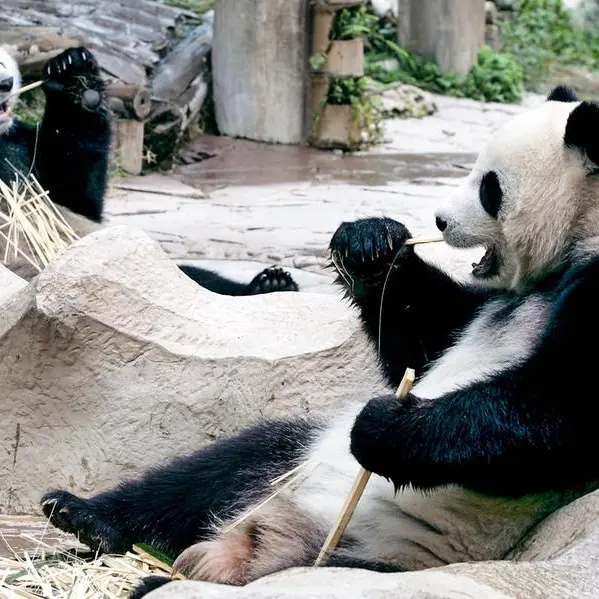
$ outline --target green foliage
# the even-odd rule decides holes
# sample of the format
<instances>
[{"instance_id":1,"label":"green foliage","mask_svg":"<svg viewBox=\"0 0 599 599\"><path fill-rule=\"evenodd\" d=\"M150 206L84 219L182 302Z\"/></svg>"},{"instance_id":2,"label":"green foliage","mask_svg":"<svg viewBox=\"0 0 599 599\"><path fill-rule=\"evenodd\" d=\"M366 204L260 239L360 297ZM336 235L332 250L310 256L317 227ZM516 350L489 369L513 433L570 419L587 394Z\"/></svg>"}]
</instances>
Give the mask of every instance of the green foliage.
<instances>
[{"instance_id":1,"label":"green foliage","mask_svg":"<svg viewBox=\"0 0 599 599\"><path fill-rule=\"evenodd\" d=\"M351 104L353 99L360 99L367 90L367 79L363 77L336 77L331 79L327 98L327 102L331 104Z\"/></svg>"},{"instance_id":2,"label":"green foliage","mask_svg":"<svg viewBox=\"0 0 599 599\"><path fill-rule=\"evenodd\" d=\"M366 74L374 79L386 84L397 82L409 84L434 93L472 98L485 101L516 102L521 100L523 89L523 71L512 57L498 53L487 47L481 48L477 63L464 79L454 73L443 73L435 61L406 51L397 44L397 24L382 18L367 35ZM383 65L381 61L395 61L395 68Z\"/></svg>"},{"instance_id":3,"label":"green foliage","mask_svg":"<svg viewBox=\"0 0 599 599\"><path fill-rule=\"evenodd\" d=\"M35 126L41 121L43 115L45 104L45 95L41 88L36 88L20 96L14 108L14 117L27 124Z\"/></svg>"},{"instance_id":4,"label":"green foliage","mask_svg":"<svg viewBox=\"0 0 599 599\"><path fill-rule=\"evenodd\" d=\"M160 0L163 4L190 11L195 13L200 16L204 14L208 11L214 8L214 0Z\"/></svg>"},{"instance_id":5,"label":"green foliage","mask_svg":"<svg viewBox=\"0 0 599 599\"><path fill-rule=\"evenodd\" d=\"M551 65L557 63L567 65L577 65L592 69L597 69L599 58L599 33L593 30L582 30L572 24L569 13L564 7L562 0L519 0L515 7L514 17L500 24L500 33L503 51L511 55L523 68L525 81L531 85L541 80L546 76Z\"/></svg>"},{"instance_id":6,"label":"green foliage","mask_svg":"<svg viewBox=\"0 0 599 599\"><path fill-rule=\"evenodd\" d=\"M479 53L477 64L473 66L467 76L459 85L457 89L460 95L482 101L509 102L518 102L522 99L524 72L517 62L509 55L496 53L490 47L483 47Z\"/></svg>"},{"instance_id":7,"label":"green foliage","mask_svg":"<svg viewBox=\"0 0 599 599\"><path fill-rule=\"evenodd\" d=\"M521 100L523 89L523 71L511 56L498 53L485 45L479 53L478 60L464 79L454 73L443 73L435 61L413 54L407 53L403 50L390 57L396 59L398 67L394 69L387 69L380 65L381 58L390 58L380 54L367 56L366 73L373 78L386 84L396 82L406 83L434 93L464 97L490 102L517 102Z\"/></svg>"},{"instance_id":8,"label":"green foliage","mask_svg":"<svg viewBox=\"0 0 599 599\"><path fill-rule=\"evenodd\" d=\"M331 40L348 40L365 36L372 32L378 21L378 17L369 11L365 5L361 5L344 9L337 12L332 23L330 37Z\"/></svg>"}]
</instances>

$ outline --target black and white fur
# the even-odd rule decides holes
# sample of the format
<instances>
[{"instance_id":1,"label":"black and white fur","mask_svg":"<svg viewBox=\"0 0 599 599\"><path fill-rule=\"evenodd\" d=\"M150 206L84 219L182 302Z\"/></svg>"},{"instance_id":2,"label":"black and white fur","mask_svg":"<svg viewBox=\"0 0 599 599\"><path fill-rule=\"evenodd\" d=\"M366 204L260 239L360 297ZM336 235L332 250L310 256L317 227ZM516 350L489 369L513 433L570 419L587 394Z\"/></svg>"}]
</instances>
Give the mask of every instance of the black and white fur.
<instances>
[{"instance_id":1,"label":"black and white fur","mask_svg":"<svg viewBox=\"0 0 599 599\"><path fill-rule=\"evenodd\" d=\"M16 98L14 92L19 89L21 78L17 64L7 51L0 47L0 179L5 182L15 180L15 169L25 176L33 172L53 201L95 222L101 222L106 187L111 135L110 122L104 89L97 62L89 50L81 47L69 49L48 61L43 72L43 88L46 100L43 118L36 128L12 118L11 114ZM86 93L92 89L92 102L87 101Z\"/></svg>"},{"instance_id":2,"label":"black and white fur","mask_svg":"<svg viewBox=\"0 0 599 599\"><path fill-rule=\"evenodd\" d=\"M0 180L7 182L14 180L17 171L23 175L33 172L54 202L95 222L102 222L110 156L111 124L105 89L98 64L90 50L82 47L69 49L48 61L43 72L46 103L42 121L36 128L11 117L17 97L14 93L21 87L21 77L17 63L7 51L0 46ZM275 266L264 269L248 284L231 280L211 271L193 266L179 265L180 269L198 284L216 293L227 295L243 296L282 291L299 291L298 286L289 273Z\"/></svg>"},{"instance_id":3,"label":"black and white fur","mask_svg":"<svg viewBox=\"0 0 599 599\"><path fill-rule=\"evenodd\" d=\"M569 90L557 87L544 105L512 120L494 134L464 184L435 216L447 242L456 247L486 246L488 251L471 284L460 283L419 257L414 248L403 244L412 234L400 223L383 217L341 224L330 244L346 292L359 309L364 328L376 346L380 342L381 365L391 385L397 385L407 367L415 368L418 378L411 394L401 403L391 394L364 402L349 401L345 412L326 422L293 421L264 423L86 500L59 489L43 496L43 511L57 527L76 534L93 548L121 553L135 542L150 543L178 558L176 563L190 578L240 585L283 568L312 564L351 487L360 464L374 473L340 544L327 565L394 571L423 569L456 562L502 559L548 513L598 484L599 467L594 459L599 405L596 398L596 342L599 337L599 225L599 104L578 102ZM304 477L225 535L221 527L272 492L269 481L301 463ZM133 593L136 598L168 580L152 577Z\"/></svg>"}]
</instances>

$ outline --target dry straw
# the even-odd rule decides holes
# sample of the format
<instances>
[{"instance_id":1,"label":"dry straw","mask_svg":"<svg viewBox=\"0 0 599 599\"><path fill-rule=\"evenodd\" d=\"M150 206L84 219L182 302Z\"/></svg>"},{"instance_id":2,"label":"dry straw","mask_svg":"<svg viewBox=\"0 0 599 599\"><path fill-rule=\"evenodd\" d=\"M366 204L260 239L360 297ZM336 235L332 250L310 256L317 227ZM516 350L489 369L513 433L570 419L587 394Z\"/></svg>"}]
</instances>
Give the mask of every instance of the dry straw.
<instances>
[{"instance_id":1,"label":"dry straw","mask_svg":"<svg viewBox=\"0 0 599 599\"><path fill-rule=\"evenodd\" d=\"M22 258L39 272L54 258L75 241L78 237L33 174L24 175L15 170L15 177L12 182L6 183L0 180L0 238L5 244L4 253L0 257L5 265L17 258Z\"/></svg>"},{"instance_id":2,"label":"dry straw","mask_svg":"<svg viewBox=\"0 0 599 599\"><path fill-rule=\"evenodd\" d=\"M41 540L30 538L39 548L32 554L26 552L21 556L16 555L12 558L0 557L0 597L10 599L125 599L140 580L146 576L156 574L168 576L172 573L170 567L141 550L136 548L139 553L127 553L123 556L100 555L90 559L84 559L73 554L52 547Z\"/></svg>"}]
</instances>

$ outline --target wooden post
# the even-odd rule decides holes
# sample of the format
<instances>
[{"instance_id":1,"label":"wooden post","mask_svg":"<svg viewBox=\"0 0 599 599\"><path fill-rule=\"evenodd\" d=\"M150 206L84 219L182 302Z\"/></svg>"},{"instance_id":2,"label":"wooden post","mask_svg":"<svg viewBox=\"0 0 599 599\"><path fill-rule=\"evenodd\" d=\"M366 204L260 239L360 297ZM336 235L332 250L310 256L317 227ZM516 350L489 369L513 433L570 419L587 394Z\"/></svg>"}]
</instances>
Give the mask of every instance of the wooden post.
<instances>
[{"instance_id":1,"label":"wooden post","mask_svg":"<svg viewBox=\"0 0 599 599\"><path fill-rule=\"evenodd\" d=\"M464 76L475 63L480 49L484 43L485 27L485 0L399 0L399 19L398 38L401 46L410 51L436 59L443 72L455 72Z\"/></svg>"},{"instance_id":2,"label":"wooden post","mask_svg":"<svg viewBox=\"0 0 599 599\"><path fill-rule=\"evenodd\" d=\"M215 5L214 35L212 56L214 101L217 125L222 134L275 143L302 143L305 139L305 106L308 59L308 0L218 0Z\"/></svg>"},{"instance_id":3,"label":"wooden post","mask_svg":"<svg viewBox=\"0 0 599 599\"><path fill-rule=\"evenodd\" d=\"M116 118L114 122L114 149L119 166L129 174L138 175L142 173L143 155L144 123L137 120Z\"/></svg>"}]
</instances>

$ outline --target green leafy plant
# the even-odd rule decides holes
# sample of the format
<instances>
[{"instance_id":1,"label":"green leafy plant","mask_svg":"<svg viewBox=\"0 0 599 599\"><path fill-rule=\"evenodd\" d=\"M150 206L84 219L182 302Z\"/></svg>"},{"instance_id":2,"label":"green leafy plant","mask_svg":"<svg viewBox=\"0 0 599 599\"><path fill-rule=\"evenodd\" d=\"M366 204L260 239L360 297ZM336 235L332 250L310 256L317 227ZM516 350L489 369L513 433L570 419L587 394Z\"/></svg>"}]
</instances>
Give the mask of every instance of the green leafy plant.
<instances>
[{"instance_id":1,"label":"green leafy plant","mask_svg":"<svg viewBox=\"0 0 599 599\"><path fill-rule=\"evenodd\" d=\"M330 37L331 40L348 40L368 35L372 32L379 18L369 11L365 5L358 5L360 6L351 7L340 10L336 13L332 23Z\"/></svg>"},{"instance_id":2,"label":"green leafy plant","mask_svg":"<svg viewBox=\"0 0 599 599\"><path fill-rule=\"evenodd\" d=\"M473 66L464 80L458 84L457 91L461 95L481 101L510 102L518 102L522 99L524 75L523 69L519 65L510 55L496 53L490 47L483 47L479 52L477 64Z\"/></svg>"},{"instance_id":3,"label":"green leafy plant","mask_svg":"<svg viewBox=\"0 0 599 599\"><path fill-rule=\"evenodd\" d=\"M584 30L574 26L562 0L519 0L516 4L513 18L500 22L500 36L502 44L502 51L512 56L522 67L525 81L532 87L546 76L552 64L577 65L595 70L599 65L599 33L592 29Z\"/></svg>"}]
</instances>

